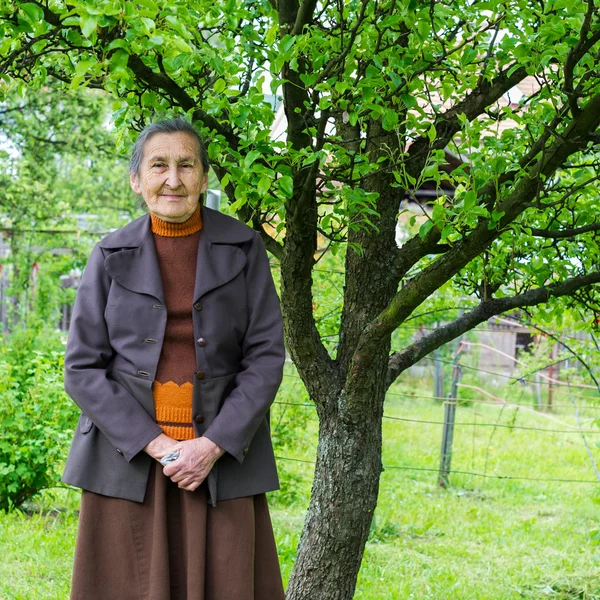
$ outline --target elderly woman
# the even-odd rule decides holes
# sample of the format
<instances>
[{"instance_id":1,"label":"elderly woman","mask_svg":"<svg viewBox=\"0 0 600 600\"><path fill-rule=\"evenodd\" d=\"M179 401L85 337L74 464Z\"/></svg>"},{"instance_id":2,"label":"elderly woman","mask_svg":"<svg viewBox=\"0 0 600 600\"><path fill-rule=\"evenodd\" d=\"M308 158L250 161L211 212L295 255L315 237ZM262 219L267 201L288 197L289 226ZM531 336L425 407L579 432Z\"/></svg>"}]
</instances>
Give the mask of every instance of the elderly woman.
<instances>
[{"instance_id":1,"label":"elderly woman","mask_svg":"<svg viewBox=\"0 0 600 600\"><path fill-rule=\"evenodd\" d=\"M209 167L205 146L191 123L179 118L149 125L137 138L130 164L131 188L142 196L150 212L104 237L92 250L77 293L65 355L65 389L82 411L62 480L83 489L75 555L71 598L79 600L279 600L284 595L275 543L265 493L279 487L268 425L268 413L281 381L285 355L281 312L261 235L238 220L203 206Z\"/></svg>"}]
</instances>

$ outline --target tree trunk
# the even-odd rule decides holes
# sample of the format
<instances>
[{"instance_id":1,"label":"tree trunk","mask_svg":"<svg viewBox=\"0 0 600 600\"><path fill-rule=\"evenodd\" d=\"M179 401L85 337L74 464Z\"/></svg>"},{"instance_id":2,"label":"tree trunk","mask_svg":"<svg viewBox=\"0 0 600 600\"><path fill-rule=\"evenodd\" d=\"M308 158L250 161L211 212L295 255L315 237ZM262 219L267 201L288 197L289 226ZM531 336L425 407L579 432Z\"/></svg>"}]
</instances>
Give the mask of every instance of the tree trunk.
<instances>
[{"instance_id":1,"label":"tree trunk","mask_svg":"<svg viewBox=\"0 0 600 600\"><path fill-rule=\"evenodd\" d=\"M370 375L361 381L360 389L342 392L333 400L334 410L320 410L320 425L316 467L310 502L297 553L296 563L287 590L286 600L352 600L357 578L377 501L381 471L382 423L385 373L389 348L383 348Z\"/></svg>"}]
</instances>

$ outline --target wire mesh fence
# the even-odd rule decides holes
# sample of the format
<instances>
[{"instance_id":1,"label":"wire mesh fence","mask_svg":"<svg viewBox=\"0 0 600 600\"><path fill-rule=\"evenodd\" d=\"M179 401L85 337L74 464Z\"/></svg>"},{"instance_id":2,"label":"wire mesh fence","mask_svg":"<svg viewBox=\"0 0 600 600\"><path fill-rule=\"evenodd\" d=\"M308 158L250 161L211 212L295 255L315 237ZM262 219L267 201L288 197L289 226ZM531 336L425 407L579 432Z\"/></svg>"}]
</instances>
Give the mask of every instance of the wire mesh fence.
<instances>
[{"instance_id":1,"label":"wire mesh fence","mask_svg":"<svg viewBox=\"0 0 600 600\"><path fill-rule=\"evenodd\" d=\"M552 405L552 410L563 409L574 411L578 416L577 422L570 423L551 414L538 411L540 407L518 401L492 400L484 396L464 398L451 399L424 394L387 391L386 402L395 401L393 408L395 413L399 409L405 409L401 414L384 414L383 419L389 426L409 426L434 428L442 439L442 428L448 424L440 410L449 403L453 403L459 408L458 417L453 423L458 436L472 435L474 448L476 432L487 431L489 435L484 444L486 453L484 469L465 468L459 464L449 470L448 475L494 480L595 485L600 485L600 478L595 463L600 445L600 429L597 425L600 414L600 403L593 404L595 397L591 394L580 395L587 403L576 403L572 388L590 390L587 385L564 382L572 397L569 403L558 402ZM550 473L544 473L542 469L534 475L516 472L488 472L488 458L491 441L499 429L512 433L517 432L525 436L519 443L526 449L535 444L535 436L556 436L568 439L570 446L587 448L589 461L586 468L582 465L580 476L569 476L557 477ZM413 472L434 475L439 473L439 468L422 464L397 464L386 450L386 438L384 434L383 449L384 453L383 472ZM499 414L497 419L483 419L492 413L478 414L476 407L481 405L487 409L498 409L500 414L508 408L517 413L528 410L526 417L552 423L548 425L536 425L529 423L519 423L515 415L511 415L511 422L501 422ZM315 405L311 402L278 400L274 403L283 410L287 407L309 411L311 420L317 420ZM300 464L312 470L316 464L314 460L281 453L276 457L282 462ZM414 406L440 411L440 418L422 418L408 413ZM580 413L581 409L592 411L592 417L585 420L589 422L584 425ZM284 376L301 382L301 378L296 374L287 372ZM553 458L554 462L561 462L560 449L557 444L557 452ZM522 383L521 377L507 377L512 381ZM473 420L464 419L465 414L473 416ZM587 437L594 440L593 444L588 444ZM474 371L486 371L473 366ZM463 363L462 368L472 368ZM433 459L429 453L429 463Z\"/></svg>"}]
</instances>

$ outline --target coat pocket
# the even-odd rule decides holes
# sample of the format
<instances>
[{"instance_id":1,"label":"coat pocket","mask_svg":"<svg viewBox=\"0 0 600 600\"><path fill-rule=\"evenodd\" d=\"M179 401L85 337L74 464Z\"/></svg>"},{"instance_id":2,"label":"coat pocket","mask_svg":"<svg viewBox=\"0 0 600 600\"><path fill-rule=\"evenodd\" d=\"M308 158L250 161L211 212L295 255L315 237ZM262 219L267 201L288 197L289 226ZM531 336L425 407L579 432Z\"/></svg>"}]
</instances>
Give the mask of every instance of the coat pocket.
<instances>
[{"instance_id":1,"label":"coat pocket","mask_svg":"<svg viewBox=\"0 0 600 600\"><path fill-rule=\"evenodd\" d=\"M227 397L232 391L236 387L235 380L239 372L235 372L230 374L205 380L210 387L211 392L215 408L215 414L218 414L221 409L223 404Z\"/></svg>"}]
</instances>

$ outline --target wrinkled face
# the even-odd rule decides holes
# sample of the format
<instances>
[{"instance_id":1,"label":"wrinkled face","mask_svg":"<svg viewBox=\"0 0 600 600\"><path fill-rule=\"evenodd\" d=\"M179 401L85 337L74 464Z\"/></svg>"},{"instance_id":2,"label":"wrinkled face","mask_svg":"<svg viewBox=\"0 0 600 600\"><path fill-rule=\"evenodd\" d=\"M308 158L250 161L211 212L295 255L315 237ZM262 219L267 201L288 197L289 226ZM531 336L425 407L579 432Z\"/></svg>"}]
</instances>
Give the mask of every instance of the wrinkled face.
<instances>
[{"instance_id":1,"label":"wrinkled face","mask_svg":"<svg viewBox=\"0 0 600 600\"><path fill-rule=\"evenodd\" d=\"M174 222L183 222L193 214L198 204L200 195L208 187L208 174L204 173L198 153L197 142L191 135L181 132L175 133L157 133L145 142L139 175L130 173L130 182L132 190L143 197L150 211L165 221Z\"/></svg>"}]
</instances>

